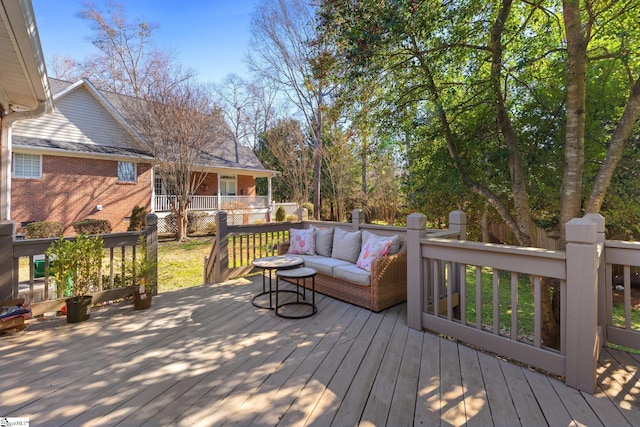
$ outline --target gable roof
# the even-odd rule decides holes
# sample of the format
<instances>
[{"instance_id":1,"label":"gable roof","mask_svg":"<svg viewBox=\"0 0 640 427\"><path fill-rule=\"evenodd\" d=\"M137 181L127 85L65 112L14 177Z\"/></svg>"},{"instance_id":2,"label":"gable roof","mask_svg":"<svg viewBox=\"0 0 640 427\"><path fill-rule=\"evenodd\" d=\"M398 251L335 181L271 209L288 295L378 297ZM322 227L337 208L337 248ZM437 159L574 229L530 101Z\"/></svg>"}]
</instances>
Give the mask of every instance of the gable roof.
<instances>
[{"instance_id":1,"label":"gable roof","mask_svg":"<svg viewBox=\"0 0 640 427\"><path fill-rule=\"evenodd\" d=\"M140 147L110 147L40 138L14 136L13 140L15 148L33 149L60 153L64 152L78 154L120 157L129 157L133 156L151 159L151 153L144 149L144 144L141 137L127 120L123 105L123 101L126 96L107 91L99 90L87 79L82 79L74 83L57 79L49 78L50 85L53 95L54 102L69 95L80 88L86 88L95 98L131 135L136 142L140 143ZM200 166L228 173L248 172L256 176L272 176L278 172L266 169L260 162L251 149L238 143L230 132L226 132L228 137L223 139L222 145L211 147L210 152L203 152L200 156Z\"/></svg>"}]
</instances>

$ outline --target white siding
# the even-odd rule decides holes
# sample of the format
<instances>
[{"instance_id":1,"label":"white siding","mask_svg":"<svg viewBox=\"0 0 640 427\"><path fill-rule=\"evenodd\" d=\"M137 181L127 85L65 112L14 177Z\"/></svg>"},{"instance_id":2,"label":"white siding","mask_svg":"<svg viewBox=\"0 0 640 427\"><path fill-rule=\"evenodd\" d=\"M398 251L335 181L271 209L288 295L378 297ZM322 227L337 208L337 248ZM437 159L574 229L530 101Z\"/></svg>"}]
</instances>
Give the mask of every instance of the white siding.
<instances>
[{"instance_id":1,"label":"white siding","mask_svg":"<svg viewBox=\"0 0 640 427\"><path fill-rule=\"evenodd\" d=\"M15 122L13 126L13 135L70 142L93 143L98 145L119 147L135 145L132 138L128 133L85 87L80 87L55 101L55 112L46 114L36 119Z\"/></svg>"}]
</instances>

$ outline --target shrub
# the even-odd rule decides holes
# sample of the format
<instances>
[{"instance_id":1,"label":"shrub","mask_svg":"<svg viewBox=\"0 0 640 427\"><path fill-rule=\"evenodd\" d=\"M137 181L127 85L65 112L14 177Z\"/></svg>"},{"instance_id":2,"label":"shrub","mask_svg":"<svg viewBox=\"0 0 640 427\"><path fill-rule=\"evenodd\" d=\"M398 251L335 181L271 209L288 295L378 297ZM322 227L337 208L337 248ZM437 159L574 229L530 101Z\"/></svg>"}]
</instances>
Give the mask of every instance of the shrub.
<instances>
[{"instance_id":1,"label":"shrub","mask_svg":"<svg viewBox=\"0 0 640 427\"><path fill-rule=\"evenodd\" d=\"M66 239L62 238L52 243L46 252L47 257L55 259L50 268L52 275L56 283L58 298L69 296L75 298L80 297L88 293L91 287L98 284L102 263L103 239L99 236L89 236L82 234L75 239Z\"/></svg>"},{"instance_id":2,"label":"shrub","mask_svg":"<svg viewBox=\"0 0 640 427\"><path fill-rule=\"evenodd\" d=\"M210 222L207 226L206 230L208 235L212 236L216 234L217 228L216 223L214 222Z\"/></svg>"},{"instance_id":3,"label":"shrub","mask_svg":"<svg viewBox=\"0 0 640 427\"><path fill-rule=\"evenodd\" d=\"M256 219L254 222L254 224L258 225L262 225L265 224L266 221L263 219Z\"/></svg>"},{"instance_id":4,"label":"shrub","mask_svg":"<svg viewBox=\"0 0 640 427\"><path fill-rule=\"evenodd\" d=\"M292 222L298 221L298 216L295 214L291 214L286 217L286 219L287 221Z\"/></svg>"},{"instance_id":5,"label":"shrub","mask_svg":"<svg viewBox=\"0 0 640 427\"><path fill-rule=\"evenodd\" d=\"M144 230L146 225L146 217L147 213L145 208L137 205L135 205L132 211L128 228L128 231L137 231Z\"/></svg>"},{"instance_id":6,"label":"shrub","mask_svg":"<svg viewBox=\"0 0 640 427\"><path fill-rule=\"evenodd\" d=\"M314 205L311 203L310 203L306 202L308 203L303 203L300 208L304 208L308 210L308 214L309 218L313 218L314 209Z\"/></svg>"},{"instance_id":7,"label":"shrub","mask_svg":"<svg viewBox=\"0 0 640 427\"><path fill-rule=\"evenodd\" d=\"M43 221L39 222L33 222L25 226L25 234L27 239L43 238L62 237L64 228L60 222L52 222Z\"/></svg>"},{"instance_id":8,"label":"shrub","mask_svg":"<svg viewBox=\"0 0 640 427\"><path fill-rule=\"evenodd\" d=\"M206 212L192 211L188 211L187 216L188 223L187 228L187 233L193 233L199 231L204 231L209 232L210 228L209 220L209 216ZM167 232L176 233L177 229L176 215L174 213L170 213L165 219L166 228ZM213 226L215 231L215 222Z\"/></svg>"},{"instance_id":9,"label":"shrub","mask_svg":"<svg viewBox=\"0 0 640 427\"><path fill-rule=\"evenodd\" d=\"M286 212L283 206L279 206L276 212L275 219L278 222L282 222L285 220L286 216Z\"/></svg>"},{"instance_id":10,"label":"shrub","mask_svg":"<svg viewBox=\"0 0 640 427\"><path fill-rule=\"evenodd\" d=\"M77 234L97 234L110 233L112 230L111 224L108 220L94 219L84 219L86 220L78 221L72 224Z\"/></svg>"},{"instance_id":11,"label":"shrub","mask_svg":"<svg viewBox=\"0 0 640 427\"><path fill-rule=\"evenodd\" d=\"M205 231L207 227L206 223L209 216L206 212L192 211L188 211L187 217L188 221L187 230L188 233L192 233L200 231Z\"/></svg>"}]
</instances>

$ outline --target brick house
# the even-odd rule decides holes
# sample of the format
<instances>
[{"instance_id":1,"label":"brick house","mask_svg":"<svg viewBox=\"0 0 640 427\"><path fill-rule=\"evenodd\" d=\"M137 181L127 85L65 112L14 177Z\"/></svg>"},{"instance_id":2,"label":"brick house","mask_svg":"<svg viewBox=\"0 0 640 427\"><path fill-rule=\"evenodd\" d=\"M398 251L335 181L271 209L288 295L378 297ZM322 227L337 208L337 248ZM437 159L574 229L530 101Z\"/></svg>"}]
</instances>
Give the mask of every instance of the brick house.
<instances>
[{"instance_id":1,"label":"brick house","mask_svg":"<svg viewBox=\"0 0 640 427\"><path fill-rule=\"evenodd\" d=\"M134 205L144 206L148 211L155 211L161 219L167 216L171 195L165 194L161 181L154 173L152 156L144 150L145 145L116 107L118 95L97 90L86 78L73 83L49 78L55 108L53 112L31 120L16 122L12 128L12 160L11 167L10 216L20 231L21 227L32 221L58 221L64 225L66 234L73 234L72 224L76 221L91 218L109 220L114 231L125 231ZM266 177L270 180L276 171L265 170L252 151L229 138L223 145L215 149L206 165L207 179L196 191L190 208L211 214L234 201L258 211L268 212L271 196L257 196L255 181L257 177Z\"/></svg>"}]
</instances>

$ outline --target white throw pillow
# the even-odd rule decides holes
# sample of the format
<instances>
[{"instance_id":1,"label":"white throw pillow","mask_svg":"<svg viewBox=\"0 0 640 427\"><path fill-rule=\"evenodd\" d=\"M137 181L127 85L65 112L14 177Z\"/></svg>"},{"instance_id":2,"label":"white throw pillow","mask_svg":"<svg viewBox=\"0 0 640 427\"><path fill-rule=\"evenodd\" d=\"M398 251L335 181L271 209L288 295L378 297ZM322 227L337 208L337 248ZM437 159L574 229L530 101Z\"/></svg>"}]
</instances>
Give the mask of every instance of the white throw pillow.
<instances>
[{"instance_id":1,"label":"white throw pillow","mask_svg":"<svg viewBox=\"0 0 640 427\"><path fill-rule=\"evenodd\" d=\"M360 252L361 240L361 231L348 232L339 228L335 228L333 239L332 254L332 258L339 259L353 263L357 261Z\"/></svg>"},{"instance_id":2,"label":"white throw pillow","mask_svg":"<svg viewBox=\"0 0 640 427\"><path fill-rule=\"evenodd\" d=\"M288 252L290 254L311 255L315 255L315 228L308 229L290 229L289 234L289 240L290 244Z\"/></svg>"}]
</instances>

